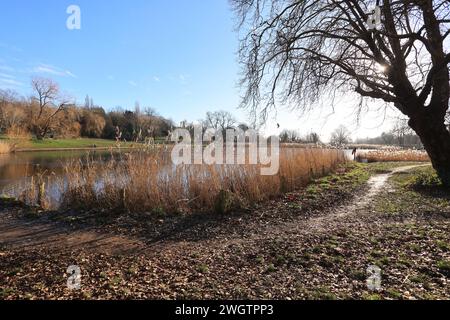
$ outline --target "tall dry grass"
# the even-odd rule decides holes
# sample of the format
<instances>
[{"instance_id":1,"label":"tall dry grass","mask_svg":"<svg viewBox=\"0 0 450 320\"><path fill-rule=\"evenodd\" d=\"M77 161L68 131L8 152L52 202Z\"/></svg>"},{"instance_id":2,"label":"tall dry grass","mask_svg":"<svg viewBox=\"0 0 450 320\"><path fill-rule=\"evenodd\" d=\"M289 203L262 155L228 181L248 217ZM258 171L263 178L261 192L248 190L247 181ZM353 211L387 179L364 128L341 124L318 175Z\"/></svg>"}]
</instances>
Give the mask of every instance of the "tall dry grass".
<instances>
[{"instance_id":1,"label":"tall dry grass","mask_svg":"<svg viewBox=\"0 0 450 320\"><path fill-rule=\"evenodd\" d=\"M25 141L33 139L31 134L27 129L22 126L17 125L13 125L13 126L7 129L6 131L6 135L9 139L14 140Z\"/></svg>"},{"instance_id":2,"label":"tall dry grass","mask_svg":"<svg viewBox=\"0 0 450 320\"><path fill-rule=\"evenodd\" d=\"M61 208L90 209L97 208L119 213L124 212L175 213L206 212L225 212L235 208L248 206L253 203L273 198L282 194L305 186L313 179L327 174L346 161L343 152L338 150L282 148L280 152L280 169L278 174L273 176L261 176L259 165L185 165L174 167L170 162L170 154L161 150L154 150L150 152L137 152L128 154L120 159L116 159L105 162L79 162L67 164L65 168L65 174L60 182L61 192ZM41 188L35 187L29 198L42 199Z\"/></svg>"},{"instance_id":3,"label":"tall dry grass","mask_svg":"<svg viewBox=\"0 0 450 320\"><path fill-rule=\"evenodd\" d=\"M427 162L431 160L428 155L425 151L419 150L409 150L387 149L389 150L384 150L370 151L362 153L358 153L358 157L361 161L361 159L367 159L368 162L398 162L402 161L415 162Z\"/></svg>"},{"instance_id":4,"label":"tall dry grass","mask_svg":"<svg viewBox=\"0 0 450 320\"><path fill-rule=\"evenodd\" d=\"M0 154L4 154L11 153L13 150L13 146L9 143L5 141L0 141Z\"/></svg>"}]
</instances>

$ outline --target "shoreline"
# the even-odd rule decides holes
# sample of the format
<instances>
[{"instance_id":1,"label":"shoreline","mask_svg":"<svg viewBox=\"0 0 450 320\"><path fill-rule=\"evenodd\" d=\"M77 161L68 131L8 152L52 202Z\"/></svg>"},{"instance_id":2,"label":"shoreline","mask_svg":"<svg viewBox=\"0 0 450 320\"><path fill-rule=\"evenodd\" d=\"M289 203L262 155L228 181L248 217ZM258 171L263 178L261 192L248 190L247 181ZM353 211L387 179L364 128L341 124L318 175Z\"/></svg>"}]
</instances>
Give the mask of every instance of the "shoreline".
<instances>
[{"instance_id":1,"label":"shoreline","mask_svg":"<svg viewBox=\"0 0 450 320\"><path fill-rule=\"evenodd\" d=\"M141 149L141 147L114 147L110 146L112 147L82 147L78 148L74 147L72 148L23 148L17 149L11 152L11 154L17 153L32 152L47 152L68 151L99 151L118 150L122 150Z\"/></svg>"}]
</instances>

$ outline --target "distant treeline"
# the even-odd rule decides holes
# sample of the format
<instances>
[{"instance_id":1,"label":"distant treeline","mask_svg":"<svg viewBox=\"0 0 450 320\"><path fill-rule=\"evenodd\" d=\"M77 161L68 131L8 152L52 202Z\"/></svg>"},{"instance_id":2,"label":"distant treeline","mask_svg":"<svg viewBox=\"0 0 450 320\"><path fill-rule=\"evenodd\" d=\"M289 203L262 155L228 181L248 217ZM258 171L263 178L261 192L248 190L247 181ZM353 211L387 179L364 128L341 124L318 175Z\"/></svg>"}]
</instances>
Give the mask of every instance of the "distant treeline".
<instances>
[{"instance_id":1,"label":"distant treeline","mask_svg":"<svg viewBox=\"0 0 450 320\"><path fill-rule=\"evenodd\" d=\"M387 132L383 132L380 136L373 138L358 139L355 143L362 144L385 145L404 147L422 149L423 147L420 139L408 125L406 120L399 120L391 131Z\"/></svg>"},{"instance_id":2,"label":"distant treeline","mask_svg":"<svg viewBox=\"0 0 450 320\"><path fill-rule=\"evenodd\" d=\"M58 84L49 79L41 78L33 78L32 83L33 93L29 98L23 97L10 90L0 90L0 134L6 135L11 138L74 138L83 137L92 138L115 139L122 141L154 141L158 138L167 139L176 128L188 129L193 134L196 125L200 125L204 128L212 128L224 132L228 129L238 129L246 130L250 127L244 123L239 123L233 115L226 111L207 112L205 119L199 120L197 124L186 120L177 125L171 120L158 115L155 110L149 107L142 108L137 101L134 107L130 109L117 108L113 111L108 112L100 106L96 105L91 97L86 96L84 105L80 105L73 102L68 98L61 94Z\"/></svg>"},{"instance_id":3,"label":"distant treeline","mask_svg":"<svg viewBox=\"0 0 450 320\"><path fill-rule=\"evenodd\" d=\"M280 137L280 142L285 143L320 143L321 141L319 134L314 132L305 135L301 135L298 130L290 130L286 129L281 132Z\"/></svg>"},{"instance_id":4,"label":"distant treeline","mask_svg":"<svg viewBox=\"0 0 450 320\"><path fill-rule=\"evenodd\" d=\"M58 85L47 79L34 79L32 83L34 91L33 97L27 98L21 97L9 90L0 90L0 133L12 137L35 137L39 139L48 138L75 138L82 137L112 139L118 139L128 141L144 141L150 138L167 137L173 126L173 122L158 115L152 108L141 109L137 102L133 111L118 108L114 111L106 112L102 107L94 105L93 100L87 96L85 105L77 105L60 96Z\"/></svg>"}]
</instances>

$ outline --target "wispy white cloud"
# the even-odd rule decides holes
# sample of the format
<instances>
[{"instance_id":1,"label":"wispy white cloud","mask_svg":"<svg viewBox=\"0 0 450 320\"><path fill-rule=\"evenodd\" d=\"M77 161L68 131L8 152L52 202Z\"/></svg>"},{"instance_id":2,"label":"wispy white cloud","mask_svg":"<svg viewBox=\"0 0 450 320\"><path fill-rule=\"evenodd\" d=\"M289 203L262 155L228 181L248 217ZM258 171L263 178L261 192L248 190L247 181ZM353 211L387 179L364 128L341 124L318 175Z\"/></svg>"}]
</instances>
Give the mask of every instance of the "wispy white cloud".
<instances>
[{"instance_id":1,"label":"wispy white cloud","mask_svg":"<svg viewBox=\"0 0 450 320\"><path fill-rule=\"evenodd\" d=\"M17 78L13 76L8 74L2 73L0 73L0 78L5 78L14 79Z\"/></svg>"},{"instance_id":2,"label":"wispy white cloud","mask_svg":"<svg viewBox=\"0 0 450 320\"><path fill-rule=\"evenodd\" d=\"M41 64L33 68L32 72L35 73L45 74L49 74L57 76L66 77L77 78L76 75L71 72L72 71L66 70L60 69L60 68L45 64Z\"/></svg>"},{"instance_id":3,"label":"wispy white cloud","mask_svg":"<svg viewBox=\"0 0 450 320\"><path fill-rule=\"evenodd\" d=\"M130 80L129 82L128 80L128 84L131 86L136 87L139 85L134 81Z\"/></svg>"},{"instance_id":4,"label":"wispy white cloud","mask_svg":"<svg viewBox=\"0 0 450 320\"><path fill-rule=\"evenodd\" d=\"M153 80L156 82L160 82L161 81L159 77L157 76L153 76Z\"/></svg>"},{"instance_id":5,"label":"wispy white cloud","mask_svg":"<svg viewBox=\"0 0 450 320\"><path fill-rule=\"evenodd\" d=\"M108 78L107 79L111 81L115 80L115 77L111 75L110 75L106 77Z\"/></svg>"},{"instance_id":6,"label":"wispy white cloud","mask_svg":"<svg viewBox=\"0 0 450 320\"><path fill-rule=\"evenodd\" d=\"M77 78L76 75L75 75L71 72L67 70L66 73L69 77L76 78Z\"/></svg>"},{"instance_id":7,"label":"wispy white cloud","mask_svg":"<svg viewBox=\"0 0 450 320\"><path fill-rule=\"evenodd\" d=\"M22 82L14 80L15 79L7 78L0 78L0 83L2 86L11 87L21 87L25 85Z\"/></svg>"}]
</instances>

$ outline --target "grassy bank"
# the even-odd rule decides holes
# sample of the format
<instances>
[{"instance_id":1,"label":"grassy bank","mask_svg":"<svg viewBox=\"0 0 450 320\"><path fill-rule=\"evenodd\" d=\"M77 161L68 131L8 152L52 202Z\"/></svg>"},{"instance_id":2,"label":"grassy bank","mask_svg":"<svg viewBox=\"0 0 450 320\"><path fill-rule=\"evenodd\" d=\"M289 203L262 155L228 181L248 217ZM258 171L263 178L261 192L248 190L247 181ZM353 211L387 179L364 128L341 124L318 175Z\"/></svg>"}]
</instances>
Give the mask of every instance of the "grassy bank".
<instances>
[{"instance_id":1,"label":"grassy bank","mask_svg":"<svg viewBox=\"0 0 450 320\"><path fill-rule=\"evenodd\" d=\"M396 174L391 178L391 182L394 187L393 191L384 193L384 198L380 198L376 205L377 211L394 216L399 215L405 217L415 213L422 213L431 217L433 216L433 212L447 212L450 208L450 189L443 187L436 173L431 166L424 166L412 170L406 173L402 173Z\"/></svg>"},{"instance_id":2,"label":"grassy bank","mask_svg":"<svg viewBox=\"0 0 450 320\"><path fill-rule=\"evenodd\" d=\"M12 139L2 136L0 139L0 145L9 145L11 150L13 145L15 151L49 150L68 149L87 149L96 147L97 148L108 148L120 146L121 147L134 147L139 146L142 144L130 142L120 142L119 144L114 140L84 138L70 139L46 139L42 140L32 139Z\"/></svg>"}]
</instances>

